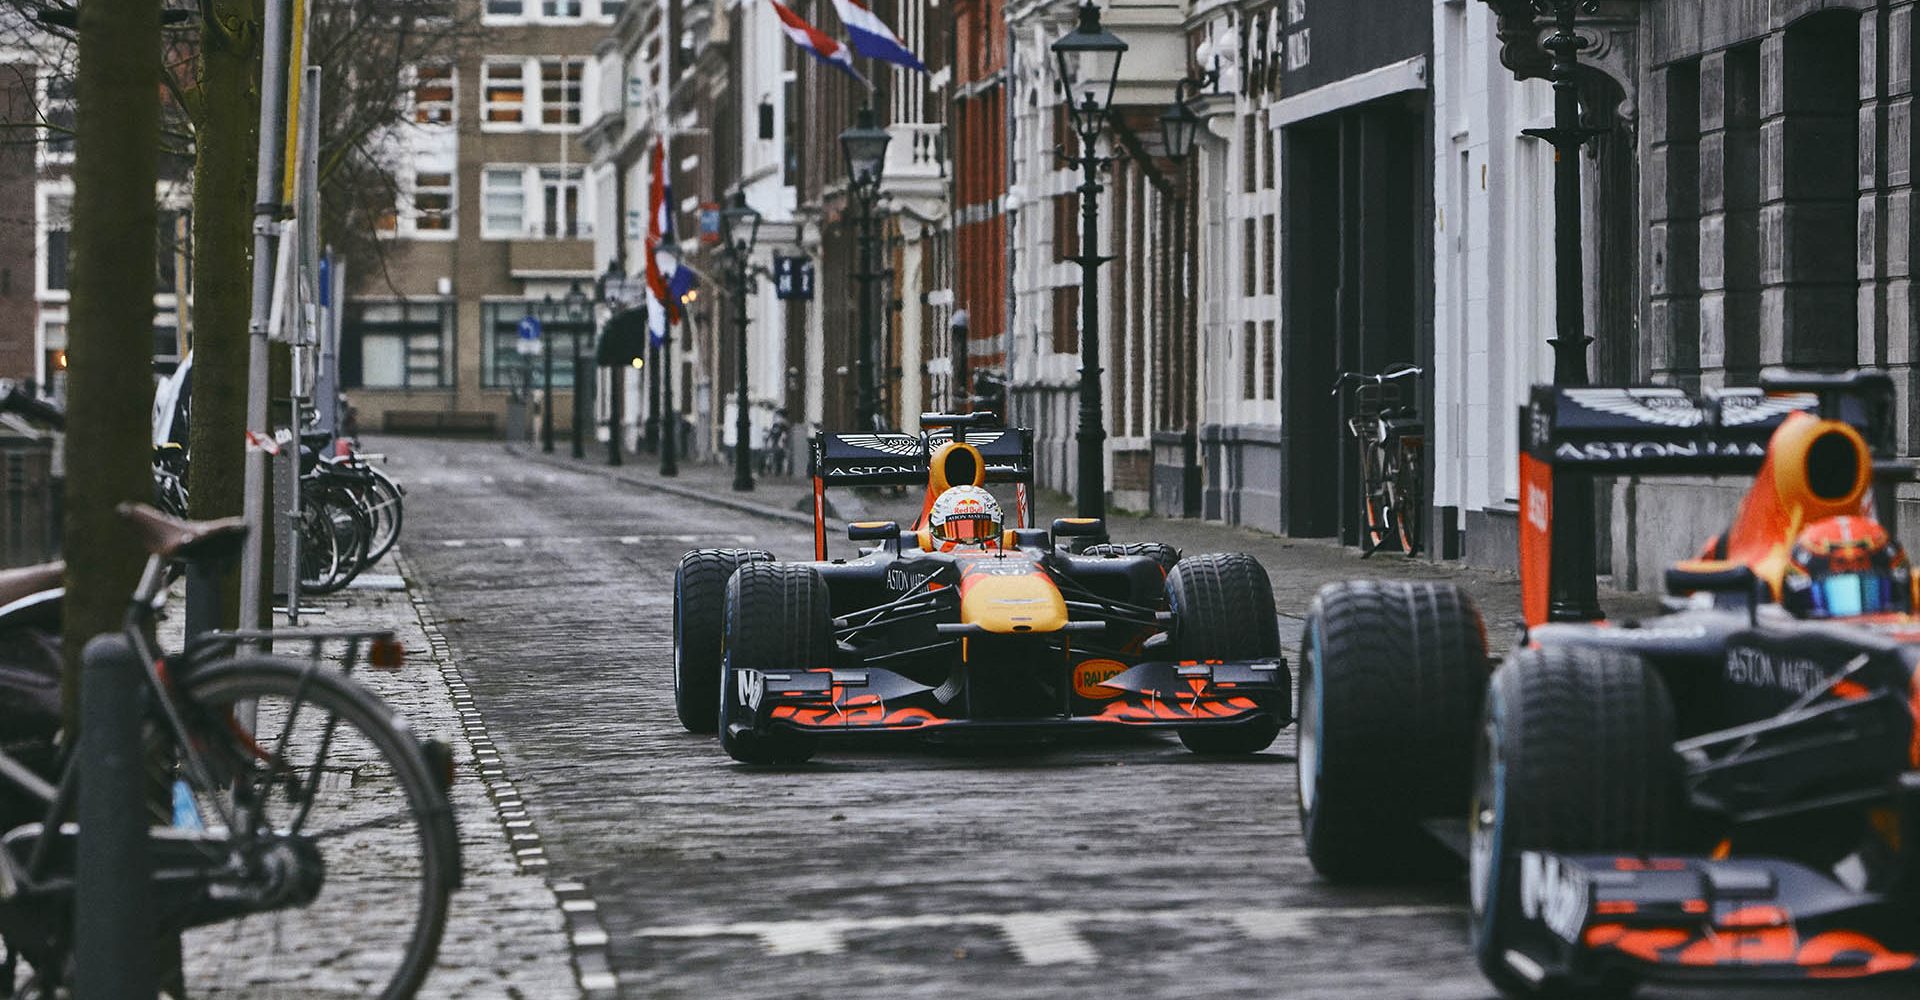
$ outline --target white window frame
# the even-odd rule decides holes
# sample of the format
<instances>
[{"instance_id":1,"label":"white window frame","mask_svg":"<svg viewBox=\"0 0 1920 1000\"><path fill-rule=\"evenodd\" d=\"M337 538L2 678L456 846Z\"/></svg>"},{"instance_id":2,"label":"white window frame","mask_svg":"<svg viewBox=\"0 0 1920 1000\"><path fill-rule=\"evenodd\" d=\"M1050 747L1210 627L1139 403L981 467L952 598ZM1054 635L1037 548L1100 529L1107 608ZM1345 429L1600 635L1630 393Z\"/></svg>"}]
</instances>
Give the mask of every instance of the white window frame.
<instances>
[{"instance_id":1,"label":"white window frame","mask_svg":"<svg viewBox=\"0 0 1920 1000\"><path fill-rule=\"evenodd\" d=\"M531 237L529 201L527 197L527 168L521 165L505 164L485 164L482 168L481 210L482 214L482 237L489 240L512 239L526 239ZM492 181L495 176L509 174L516 178L516 192L520 199L520 208L516 227L509 229L495 228L494 216L489 207L489 198L496 193L506 193L493 187Z\"/></svg>"},{"instance_id":2,"label":"white window frame","mask_svg":"<svg viewBox=\"0 0 1920 1000\"><path fill-rule=\"evenodd\" d=\"M491 0L482 0L482 25L560 24L573 25L592 23L610 24L616 19L617 13L607 13L601 0L520 0L518 13L496 13L489 10ZM550 5L570 4L578 8L576 14L547 13Z\"/></svg>"},{"instance_id":3,"label":"white window frame","mask_svg":"<svg viewBox=\"0 0 1920 1000\"><path fill-rule=\"evenodd\" d=\"M529 130L537 124L539 116L537 87L528 87L528 60L524 58L489 56L482 63L480 129L487 132L505 132ZM496 108L509 106L505 102L497 103L492 99L494 69L516 67L520 96L518 121L503 121L492 118Z\"/></svg>"},{"instance_id":4,"label":"white window frame","mask_svg":"<svg viewBox=\"0 0 1920 1000\"><path fill-rule=\"evenodd\" d=\"M435 107L444 103L444 118L430 121L422 121L419 116L424 102L420 101L419 93L422 82L420 72L423 67L417 65L408 67L409 76L408 81L409 120L417 128L450 128L457 125L459 96L459 75L457 65L450 61L433 63L436 68L443 67L447 70L447 84L449 95L445 102L431 102Z\"/></svg>"},{"instance_id":5,"label":"white window frame","mask_svg":"<svg viewBox=\"0 0 1920 1000\"><path fill-rule=\"evenodd\" d=\"M486 163L481 166L481 211L482 238L488 240L585 240L593 238L597 200L591 174L586 163L567 163L564 168L579 175L573 186L578 190L575 233L568 235L547 236L546 188L548 183L543 172L560 170L564 165L557 163L520 164L516 163ZM520 229L509 231L493 227L486 206L490 178L496 173L516 173L520 179L521 206Z\"/></svg>"},{"instance_id":6,"label":"white window frame","mask_svg":"<svg viewBox=\"0 0 1920 1000\"><path fill-rule=\"evenodd\" d=\"M47 248L54 201L66 201L67 231L70 244L72 236L72 213L73 190L71 183L41 184L36 191L35 240L35 291L37 299L43 303L62 303L70 300L71 268L69 267L67 288L53 289L48 286L50 258Z\"/></svg>"},{"instance_id":7,"label":"white window frame","mask_svg":"<svg viewBox=\"0 0 1920 1000\"><path fill-rule=\"evenodd\" d=\"M74 158L73 144L76 137L70 134L65 137L67 149L57 151L51 148L53 133L43 126L36 129L41 135L37 148L40 165L65 164L72 163ZM51 122L55 99L51 95L51 86L57 74L50 71L44 71L37 75L35 102L41 122ZM59 100L67 107L69 121L75 120L77 113L77 101L70 91L69 96ZM73 81L69 76L68 83L69 88L73 87Z\"/></svg>"},{"instance_id":8,"label":"white window frame","mask_svg":"<svg viewBox=\"0 0 1920 1000\"><path fill-rule=\"evenodd\" d=\"M576 56L553 55L536 57L530 61L531 76L538 80L538 98L536 106L538 131L552 133L579 132L587 120L589 64L592 60ZM549 104L546 91L547 82L545 71L549 63L558 63L562 69L561 85L563 96L567 85L567 70L571 67L578 71L573 83L577 96L573 104L576 111L576 121L569 123L563 121L555 123L546 121ZM567 105L564 99L558 103L563 113Z\"/></svg>"}]
</instances>

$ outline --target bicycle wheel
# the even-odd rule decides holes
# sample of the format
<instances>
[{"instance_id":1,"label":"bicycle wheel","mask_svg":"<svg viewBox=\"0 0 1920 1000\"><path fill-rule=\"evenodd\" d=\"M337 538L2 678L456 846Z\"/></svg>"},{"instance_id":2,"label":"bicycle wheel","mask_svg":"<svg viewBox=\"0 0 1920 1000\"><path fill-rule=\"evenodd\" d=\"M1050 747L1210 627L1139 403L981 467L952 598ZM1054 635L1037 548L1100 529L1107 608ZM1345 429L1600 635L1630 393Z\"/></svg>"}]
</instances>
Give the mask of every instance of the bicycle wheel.
<instances>
[{"instance_id":1,"label":"bicycle wheel","mask_svg":"<svg viewBox=\"0 0 1920 1000\"><path fill-rule=\"evenodd\" d=\"M338 572L341 560L337 536L331 521L319 507L311 504L303 504L301 511L301 537L299 557L300 586L303 591L314 592L334 579Z\"/></svg>"},{"instance_id":2,"label":"bicycle wheel","mask_svg":"<svg viewBox=\"0 0 1920 1000\"><path fill-rule=\"evenodd\" d=\"M324 530L331 535L338 557L332 574L309 585L303 581L303 588L315 594L328 594L342 589L370 564L367 556L373 531L372 525L358 501L344 489L330 486L311 490L303 499L303 511L308 508L315 510L324 522Z\"/></svg>"},{"instance_id":3,"label":"bicycle wheel","mask_svg":"<svg viewBox=\"0 0 1920 1000\"><path fill-rule=\"evenodd\" d=\"M384 557L397 541L403 521L403 491L399 485L378 470L369 469L370 480L358 493L372 520L373 530L367 561L373 563Z\"/></svg>"},{"instance_id":4,"label":"bicycle wheel","mask_svg":"<svg viewBox=\"0 0 1920 1000\"><path fill-rule=\"evenodd\" d=\"M1386 478L1394 527L1403 552L1411 557L1421 551L1425 521L1422 458L1420 443L1404 441L1393 455L1391 471Z\"/></svg>"},{"instance_id":5,"label":"bicycle wheel","mask_svg":"<svg viewBox=\"0 0 1920 1000\"><path fill-rule=\"evenodd\" d=\"M212 902L173 910L168 931L181 931L181 974L188 996L270 998L411 997L433 966L460 868L458 837L446 797L404 721L365 688L316 664L265 657L244 657L194 668L176 688L212 788L190 788L195 810L211 831L231 819L232 872L205 894ZM267 889L280 893L275 903L236 909L231 900L257 898ZM249 704L254 722L243 726Z\"/></svg>"},{"instance_id":6,"label":"bicycle wheel","mask_svg":"<svg viewBox=\"0 0 1920 1000\"><path fill-rule=\"evenodd\" d=\"M1383 546L1392 533L1391 513L1385 487L1383 450L1373 440L1362 438L1360 442L1360 500L1363 508L1360 540L1363 555L1369 554Z\"/></svg>"}]
</instances>

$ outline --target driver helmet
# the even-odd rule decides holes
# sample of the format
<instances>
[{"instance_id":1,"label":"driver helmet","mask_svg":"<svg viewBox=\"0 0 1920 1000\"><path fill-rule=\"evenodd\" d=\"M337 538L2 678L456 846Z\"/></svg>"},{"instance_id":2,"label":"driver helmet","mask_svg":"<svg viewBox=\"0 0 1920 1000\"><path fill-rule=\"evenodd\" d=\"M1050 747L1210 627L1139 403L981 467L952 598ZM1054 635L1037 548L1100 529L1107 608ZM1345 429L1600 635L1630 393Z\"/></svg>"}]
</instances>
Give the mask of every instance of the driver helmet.
<instances>
[{"instance_id":1,"label":"driver helmet","mask_svg":"<svg viewBox=\"0 0 1920 1000\"><path fill-rule=\"evenodd\" d=\"M1914 610L1914 591L1910 567L1902 547L1891 539L1884 527L1868 517L1847 515L1821 519L1803 529L1794 544L1783 582L1781 604L1799 617L1820 619Z\"/></svg>"},{"instance_id":2,"label":"driver helmet","mask_svg":"<svg viewBox=\"0 0 1920 1000\"><path fill-rule=\"evenodd\" d=\"M949 488L940 494L933 504L928 523L932 536L942 542L976 544L997 544L1000 538L1003 518L1001 507L991 493L979 486L963 485Z\"/></svg>"}]
</instances>

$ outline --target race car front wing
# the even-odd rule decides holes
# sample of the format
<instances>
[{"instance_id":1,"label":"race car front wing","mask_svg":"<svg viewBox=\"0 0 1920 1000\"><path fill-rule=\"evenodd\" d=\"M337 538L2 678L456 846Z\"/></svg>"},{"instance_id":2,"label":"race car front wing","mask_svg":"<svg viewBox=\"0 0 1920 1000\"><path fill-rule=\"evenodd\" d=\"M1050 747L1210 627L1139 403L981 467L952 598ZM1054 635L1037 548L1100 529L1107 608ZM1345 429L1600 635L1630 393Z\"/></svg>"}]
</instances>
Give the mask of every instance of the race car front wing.
<instances>
[{"instance_id":1,"label":"race car front wing","mask_svg":"<svg viewBox=\"0 0 1920 1000\"><path fill-rule=\"evenodd\" d=\"M937 696L936 688L883 668L742 671L738 689L758 725L785 727L821 735L921 732L936 729L1040 729L1060 727L1185 727L1241 724L1264 714L1276 715L1282 725L1290 721L1291 676L1284 660L1142 662L1100 682L1113 693L1096 703L1101 707L1084 713L1067 710L1026 718L971 719Z\"/></svg>"}]
</instances>

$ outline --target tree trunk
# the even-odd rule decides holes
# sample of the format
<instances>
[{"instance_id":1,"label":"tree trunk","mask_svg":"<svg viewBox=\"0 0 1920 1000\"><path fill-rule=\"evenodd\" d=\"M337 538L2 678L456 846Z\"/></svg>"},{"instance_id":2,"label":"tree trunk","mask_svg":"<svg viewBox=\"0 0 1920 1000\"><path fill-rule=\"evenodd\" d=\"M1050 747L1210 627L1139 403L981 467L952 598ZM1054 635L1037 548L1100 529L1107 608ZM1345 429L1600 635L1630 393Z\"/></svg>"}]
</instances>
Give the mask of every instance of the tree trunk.
<instances>
[{"instance_id":1,"label":"tree trunk","mask_svg":"<svg viewBox=\"0 0 1920 1000\"><path fill-rule=\"evenodd\" d=\"M204 31L199 78L190 98L195 106L196 133L193 196L194 353L188 494L192 516L199 520L239 515L243 507L245 433L251 292L251 226L257 153L259 33L254 0L222 0L211 7L223 30ZM189 580L189 621L230 629L238 624L237 565L224 568L214 593L203 592L198 579Z\"/></svg>"},{"instance_id":2,"label":"tree trunk","mask_svg":"<svg viewBox=\"0 0 1920 1000\"><path fill-rule=\"evenodd\" d=\"M150 417L154 386L151 364L156 261L156 185L159 141L160 39L158 0L89 0L80 6L72 282L69 352L66 509L65 516L66 599L64 608L65 712L70 727L76 722L81 649L93 635L118 630L146 555L115 509L122 502L152 500Z\"/></svg>"}]
</instances>

